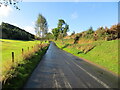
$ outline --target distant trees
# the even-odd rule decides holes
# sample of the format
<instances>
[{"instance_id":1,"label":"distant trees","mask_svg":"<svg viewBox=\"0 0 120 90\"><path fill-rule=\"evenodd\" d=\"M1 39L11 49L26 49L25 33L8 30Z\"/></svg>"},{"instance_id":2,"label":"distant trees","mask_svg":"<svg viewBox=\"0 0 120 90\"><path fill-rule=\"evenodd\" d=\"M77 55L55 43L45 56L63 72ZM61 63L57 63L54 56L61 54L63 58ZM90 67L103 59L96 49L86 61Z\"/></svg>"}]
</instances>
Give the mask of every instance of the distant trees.
<instances>
[{"instance_id":1,"label":"distant trees","mask_svg":"<svg viewBox=\"0 0 120 90\"><path fill-rule=\"evenodd\" d=\"M57 40L58 38L59 33L60 33L58 28L54 28L53 30L52 28L52 32L54 36L54 40Z\"/></svg>"},{"instance_id":2,"label":"distant trees","mask_svg":"<svg viewBox=\"0 0 120 90\"><path fill-rule=\"evenodd\" d=\"M40 37L41 38L45 37L45 33L46 35L48 31L48 26L46 18L41 14L39 14L36 21L35 28L36 35Z\"/></svg>"},{"instance_id":3,"label":"distant trees","mask_svg":"<svg viewBox=\"0 0 120 90\"><path fill-rule=\"evenodd\" d=\"M7 39L11 39L24 40L30 40L34 39L34 35L28 32L27 32L24 30L20 28L10 24L2 22L0 32L2 32L2 37L0 37L0 38Z\"/></svg>"},{"instance_id":4,"label":"distant trees","mask_svg":"<svg viewBox=\"0 0 120 90\"><path fill-rule=\"evenodd\" d=\"M54 39L54 38L53 34L49 32L49 33L46 34L45 39L49 40L50 39Z\"/></svg>"},{"instance_id":5,"label":"distant trees","mask_svg":"<svg viewBox=\"0 0 120 90\"><path fill-rule=\"evenodd\" d=\"M63 19L59 19L58 22L57 28L54 28L52 31L52 32L54 36L54 37L56 41L59 36L63 41L63 37L67 36L67 32L69 31L69 26Z\"/></svg>"}]
</instances>

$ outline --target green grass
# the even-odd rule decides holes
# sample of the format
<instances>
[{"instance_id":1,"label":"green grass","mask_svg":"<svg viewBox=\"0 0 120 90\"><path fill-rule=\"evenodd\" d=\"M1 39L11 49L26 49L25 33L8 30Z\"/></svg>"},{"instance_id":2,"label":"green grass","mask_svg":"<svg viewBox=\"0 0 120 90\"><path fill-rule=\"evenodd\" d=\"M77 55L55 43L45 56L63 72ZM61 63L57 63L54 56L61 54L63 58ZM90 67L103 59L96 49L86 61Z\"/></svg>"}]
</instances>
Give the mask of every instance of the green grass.
<instances>
[{"instance_id":1,"label":"green grass","mask_svg":"<svg viewBox=\"0 0 120 90\"><path fill-rule=\"evenodd\" d=\"M31 74L34 69L40 61L42 57L45 53L48 47L44 47L43 49L35 53L34 54L31 58L20 62L18 65L13 67L15 69L11 69L9 74L8 75L9 77L5 83L1 83L3 84L3 90L7 90L11 88L12 90L16 90L20 89L21 90L20 88L22 88Z\"/></svg>"},{"instance_id":2,"label":"green grass","mask_svg":"<svg viewBox=\"0 0 120 90\"><path fill-rule=\"evenodd\" d=\"M5 78L6 74L9 70L11 67L12 66L15 64L17 64L22 61L24 60L24 58L22 54L22 47L24 50L24 55L25 57L25 53L27 57L31 52L32 54L37 46L35 46L39 44L42 42L35 40L37 41L28 41L14 40L4 39L0 39L0 50L1 48L0 52L0 56L2 56L2 59L0 59L1 60L0 63L0 68L2 72L2 77ZM12 63L12 53L13 51L15 55L14 54L15 61L14 59L14 63ZM29 51L28 49L29 46ZM44 41L43 43L45 43Z\"/></svg>"},{"instance_id":3,"label":"green grass","mask_svg":"<svg viewBox=\"0 0 120 90\"><path fill-rule=\"evenodd\" d=\"M23 58L20 57L22 53L21 54L22 50L22 47L26 53L27 50L28 52L28 47L29 47L31 51L32 47L33 46L41 42L39 41L26 41L12 40L4 39L0 39L1 42L2 40L1 44L2 42L2 46L1 45L0 47L2 47L2 52L1 50L0 53L2 53L2 61L3 63L7 61L7 60L11 60L11 52L14 52L15 54L15 58L16 60L20 60Z\"/></svg>"},{"instance_id":4,"label":"green grass","mask_svg":"<svg viewBox=\"0 0 120 90\"><path fill-rule=\"evenodd\" d=\"M75 45L71 44L65 48L62 49L66 51L68 51L66 52L72 53L72 54L83 58L93 62L100 65L101 66L102 66L115 73L118 74L118 62L119 64L118 59L118 40L113 40L111 41L98 41L94 42L87 44L89 43L85 44L87 43L83 44L77 44ZM86 54L79 50L78 47L83 46L87 48L88 45L93 45L97 46L93 48L93 49L86 53ZM65 46L66 44L70 44L68 43L67 42L66 40L65 44L61 44L61 42L60 41L56 41L56 42L58 46L59 47L61 48ZM79 54L77 53L80 52Z\"/></svg>"}]
</instances>

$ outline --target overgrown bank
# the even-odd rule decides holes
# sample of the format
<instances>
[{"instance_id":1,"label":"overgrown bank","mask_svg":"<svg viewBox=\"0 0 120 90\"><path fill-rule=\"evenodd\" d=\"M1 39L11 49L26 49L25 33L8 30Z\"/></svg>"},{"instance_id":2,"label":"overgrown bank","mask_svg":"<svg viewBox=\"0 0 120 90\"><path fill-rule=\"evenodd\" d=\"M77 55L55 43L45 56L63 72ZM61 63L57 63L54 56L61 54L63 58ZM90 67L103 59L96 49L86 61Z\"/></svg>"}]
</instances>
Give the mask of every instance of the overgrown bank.
<instances>
[{"instance_id":1,"label":"overgrown bank","mask_svg":"<svg viewBox=\"0 0 120 90\"><path fill-rule=\"evenodd\" d=\"M96 41L87 43L77 44L73 44L72 40L73 42L73 40L68 39L67 41L67 39L63 41L65 42L63 43L60 41L56 41L57 46L62 49L72 54L77 56L88 60L105 68L108 70L109 70L117 74L118 74L119 71L118 71L120 68L118 67L119 63L118 56L118 40L106 41Z\"/></svg>"},{"instance_id":2,"label":"overgrown bank","mask_svg":"<svg viewBox=\"0 0 120 90\"><path fill-rule=\"evenodd\" d=\"M37 65L41 59L43 55L44 55L48 48L48 45L44 47L43 46L42 50L37 51L39 52L34 53L34 55L32 57L22 61L17 65L13 66L8 75L7 74L8 77L6 81L3 81L2 85L3 83L3 88L4 90L8 90L10 88L13 90L17 90L23 87L26 81L31 74L34 69Z\"/></svg>"}]
</instances>

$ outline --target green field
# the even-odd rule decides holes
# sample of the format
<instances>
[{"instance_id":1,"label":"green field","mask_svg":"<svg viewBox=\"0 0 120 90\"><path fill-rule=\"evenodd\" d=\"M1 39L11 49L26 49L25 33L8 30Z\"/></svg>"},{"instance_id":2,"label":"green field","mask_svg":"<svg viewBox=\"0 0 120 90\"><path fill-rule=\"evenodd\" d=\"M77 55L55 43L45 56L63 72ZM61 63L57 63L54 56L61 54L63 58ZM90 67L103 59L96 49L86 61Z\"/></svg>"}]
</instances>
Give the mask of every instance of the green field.
<instances>
[{"instance_id":1,"label":"green field","mask_svg":"<svg viewBox=\"0 0 120 90\"><path fill-rule=\"evenodd\" d=\"M119 64L118 59L118 40L106 41L98 41L90 43L78 44L74 45L69 42L73 40L64 40L64 44L63 45L61 41L56 41L56 42L58 46L59 47L68 52L79 57L81 57L88 60L93 62L99 65L104 67L109 70L117 74L118 72L118 62ZM86 53L85 53L78 48L81 47L87 49L88 47L89 46L95 46L94 48Z\"/></svg>"},{"instance_id":2,"label":"green field","mask_svg":"<svg viewBox=\"0 0 120 90\"><path fill-rule=\"evenodd\" d=\"M11 60L11 52L14 52L15 54L15 59L18 60L22 58L20 57L22 53L22 47L26 53L27 49L28 51L28 47L29 47L31 51L32 47L33 46L41 42L39 41L24 41L14 40L0 39L0 43L1 43L0 47L2 47L2 51L1 49L0 53L2 53L2 62L5 62L7 60Z\"/></svg>"},{"instance_id":3,"label":"green field","mask_svg":"<svg viewBox=\"0 0 120 90\"><path fill-rule=\"evenodd\" d=\"M34 53L31 58L23 60L23 61L18 64L20 65L14 66L14 69L10 69L9 74L6 75L8 76L4 78L8 79L3 81L5 82L2 86L3 90L5 89L6 90L6 88L12 88L14 90L19 90L19 88L23 88L28 79L33 71L36 67L42 58L43 55L45 54L48 47L49 46L45 46L45 47L42 48L44 49L37 51L39 52Z\"/></svg>"},{"instance_id":4,"label":"green field","mask_svg":"<svg viewBox=\"0 0 120 90\"><path fill-rule=\"evenodd\" d=\"M2 58L0 62L0 67L2 67L2 71L4 75L4 71L10 70L9 69L12 64L13 64L12 61L12 52L14 52L14 64L19 62L23 60L22 51L22 47L24 50L24 54L28 54L27 53L32 51L35 47L36 45L40 43L40 41L27 41L13 40L4 39L0 39L0 47L1 51L0 49L0 54L2 57L0 58ZM29 46L29 50L28 48Z\"/></svg>"}]
</instances>

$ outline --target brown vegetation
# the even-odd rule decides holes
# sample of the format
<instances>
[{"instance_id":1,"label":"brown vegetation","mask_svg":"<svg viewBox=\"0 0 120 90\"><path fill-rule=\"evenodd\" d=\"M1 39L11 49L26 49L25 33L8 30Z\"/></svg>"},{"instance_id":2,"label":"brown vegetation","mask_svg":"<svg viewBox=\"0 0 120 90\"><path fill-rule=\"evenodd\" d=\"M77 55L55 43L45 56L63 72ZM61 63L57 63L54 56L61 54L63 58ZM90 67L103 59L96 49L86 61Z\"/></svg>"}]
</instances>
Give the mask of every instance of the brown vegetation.
<instances>
[{"instance_id":1,"label":"brown vegetation","mask_svg":"<svg viewBox=\"0 0 120 90\"><path fill-rule=\"evenodd\" d=\"M106 41L119 39L120 37L120 24L116 24L118 25L112 25L110 28L106 27L100 27L95 31L94 32L91 26L87 31L83 31L83 32L68 36L65 37L65 39L74 39L74 40L73 44L75 42L81 44L86 43L90 43L94 41L101 40L106 40ZM78 37L79 37L79 39L77 38L77 42L76 40L76 37Z\"/></svg>"}]
</instances>

